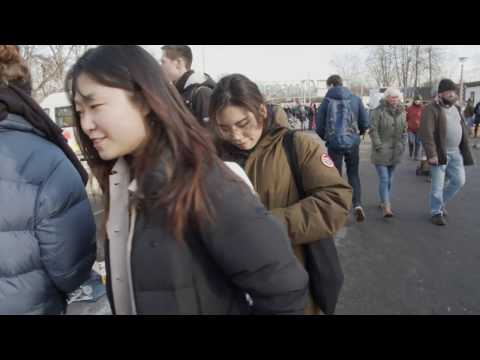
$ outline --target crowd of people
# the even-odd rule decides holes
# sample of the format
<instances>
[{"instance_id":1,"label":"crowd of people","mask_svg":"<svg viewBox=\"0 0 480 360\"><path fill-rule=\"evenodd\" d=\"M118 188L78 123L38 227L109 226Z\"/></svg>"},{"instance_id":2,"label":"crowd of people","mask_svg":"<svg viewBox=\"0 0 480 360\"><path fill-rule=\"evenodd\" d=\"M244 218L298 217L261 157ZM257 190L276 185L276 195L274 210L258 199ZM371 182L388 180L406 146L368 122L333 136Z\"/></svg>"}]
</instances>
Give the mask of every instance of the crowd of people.
<instances>
[{"instance_id":1,"label":"crowd of people","mask_svg":"<svg viewBox=\"0 0 480 360\"><path fill-rule=\"evenodd\" d=\"M69 70L64 86L74 108L74 125L83 156L102 191L105 217L99 233L105 237L105 257L107 273L107 295L114 315L232 314L333 314L344 278L333 238L346 224L351 210L357 222L367 221L362 204L359 169L361 136L370 134L372 145L371 159L379 178L379 205L387 219L394 216L391 201L394 174L409 141L410 157L428 165L432 181L431 204L432 223L445 225L446 205L465 183L465 166L473 164L465 121L457 103L455 83L442 79L436 100L424 109L418 96L406 112L398 89L389 88L379 107L368 114L361 100L347 89L337 74L328 79L329 90L320 107L285 109L268 103L255 83L241 74L227 75L215 83L210 76L193 71L191 48L183 45L164 45L160 62L139 45L103 45L86 51ZM88 279L96 254L95 224L86 191L87 173L65 141L60 130L31 97L31 74L16 45L0 45L0 208L10 210L0 214L0 314L65 314L66 295ZM289 126L289 111L299 117L324 140L326 146L305 131L292 131ZM345 160L348 183L341 175Z\"/></svg>"}]
</instances>

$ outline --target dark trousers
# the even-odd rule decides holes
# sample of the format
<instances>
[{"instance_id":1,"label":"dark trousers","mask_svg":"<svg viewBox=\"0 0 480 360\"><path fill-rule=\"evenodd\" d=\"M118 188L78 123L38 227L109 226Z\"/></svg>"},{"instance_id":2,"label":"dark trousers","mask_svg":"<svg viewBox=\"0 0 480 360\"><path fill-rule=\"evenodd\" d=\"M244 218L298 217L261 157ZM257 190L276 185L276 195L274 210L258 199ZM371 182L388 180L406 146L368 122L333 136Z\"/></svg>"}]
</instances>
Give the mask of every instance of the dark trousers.
<instances>
[{"instance_id":1,"label":"dark trousers","mask_svg":"<svg viewBox=\"0 0 480 360\"><path fill-rule=\"evenodd\" d=\"M353 189L353 207L361 206L361 184L359 174L359 144L346 151L339 151L331 149L328 150L329 155L333 161L341 176L342 174L343 160L345 159L348 181L350 185Z\"/></svg>"}]
</instances>

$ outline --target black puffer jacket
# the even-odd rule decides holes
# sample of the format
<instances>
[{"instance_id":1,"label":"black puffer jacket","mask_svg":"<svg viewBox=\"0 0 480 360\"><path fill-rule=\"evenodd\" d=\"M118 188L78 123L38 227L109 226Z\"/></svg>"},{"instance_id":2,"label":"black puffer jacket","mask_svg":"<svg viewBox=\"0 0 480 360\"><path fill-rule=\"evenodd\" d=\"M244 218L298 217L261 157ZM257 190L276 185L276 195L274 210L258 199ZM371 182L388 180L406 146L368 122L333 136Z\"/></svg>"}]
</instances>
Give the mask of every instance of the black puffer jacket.
<instances>
[{"instance_id":1,"label":"black puffer jacket","mask_svg":"<svg viewBox=\"0 0 480 360\"><path fill-rule=\"evenodd\" d=\"M215 211L215 221L200 232L190 228L186 235L186 243L181 243L165 231L165 211L160 208L154 209L147 206L141 209L137 216L131 255L132 277L137 314L175 315L190 314L303 314L307 298L308 275L294 256L285 227L265 210L263 206L247 186L226 178L219 164L208 172L207 192ZM155 192L162 185L163 171L160 167L146 179L145 193ZM113 308L111 285L108 280L107 291ZM108 240L106 245L107 273L109 267ZM245 293L251 295L253 306L248 305Z\"/></svg>"}]
</instances>

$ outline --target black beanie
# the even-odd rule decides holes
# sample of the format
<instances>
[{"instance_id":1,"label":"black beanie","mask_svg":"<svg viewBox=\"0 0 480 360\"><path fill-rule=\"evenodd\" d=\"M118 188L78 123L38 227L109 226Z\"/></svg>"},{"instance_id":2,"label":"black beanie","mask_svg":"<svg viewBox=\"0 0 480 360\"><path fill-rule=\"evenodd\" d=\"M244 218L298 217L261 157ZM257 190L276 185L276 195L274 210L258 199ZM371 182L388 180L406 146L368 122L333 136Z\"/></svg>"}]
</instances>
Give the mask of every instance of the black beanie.
<instances>
[{"instance_id":1,"label":"black beanie","mask_svg":"<svg viewBox=\"0 0 480 360\"><path fill-rule=\"evenodd\" d=\"M447 91L457 91L457 87L455 83L452 80L448 79L442 79L439 84L438 93L441 93Z\"/></svg>"}]
</instances>

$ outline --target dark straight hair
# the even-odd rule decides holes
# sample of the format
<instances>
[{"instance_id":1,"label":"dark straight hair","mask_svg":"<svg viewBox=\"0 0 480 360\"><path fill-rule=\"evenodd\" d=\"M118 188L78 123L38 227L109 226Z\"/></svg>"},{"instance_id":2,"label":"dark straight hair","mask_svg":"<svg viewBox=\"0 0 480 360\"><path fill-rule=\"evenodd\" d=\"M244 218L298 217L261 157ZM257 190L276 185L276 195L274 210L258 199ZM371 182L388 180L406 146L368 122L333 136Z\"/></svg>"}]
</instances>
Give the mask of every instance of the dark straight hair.
<instances>
[{"instance_id":1,"label":"dark straight hair","mask_svg":"<svg viewBox=\"0 0 480 360\"><path fill-rule=\"evenodd\" d=\"M104 194L104 205L108 216L109 208L109 176L116 161L105 161L101 159L88 136L82 131L79 116L75 108L74 98L78 91L77 82L79 76L84 74L100 84L105 86L122 89L132 94L132 101L138 101L147 104L151 110L146 120L149 134L147 143L132 161L134 175L138 181L140 196L145 195L143 180L153 170L160 159L166 162L168 179L156 193L149 198L140 199L140 201L153 201L155 206L161 206L167 209L167 227L177 239L183 239L190 220L201 227L205 220L211 220L213 213L206 195L205 183L209 165L218 160L213 143L209 135L189 111L174 86L169 83L155 58L139 45L104 45L87 51L72 67L67 76L65 86L74 107L74 125L81 150L99 183Z\"/></svg>"},{"instance_id":2,"label":"dark straight hair","mask_svg":"<svg viewBox=\"0 0 480 360\"><path fill-rule=\"evenodd\" d=\"M343 79L338 75L331 75L327 80L327 86L343 86Z\"/></svg>"},{"instance_id":3,"label":"dark straight hair","mask_svg":"<svg viewBox=\"0 0 480 360\"><path fill-rule=\"evenodd\" d=\"M264 97L256 84L244 75L238 74L232 74L221 79L218 83L211 96L209 112L209 116L215 132L217 136L219 136L217 118L219 114L228 106L236 106L247 110L253 113L258 121L262 121L262 125L265 130L266 124L267 126L265 119L262 119L261 109L262 105L267 105Z\"/></svg>"}]
</instances>

